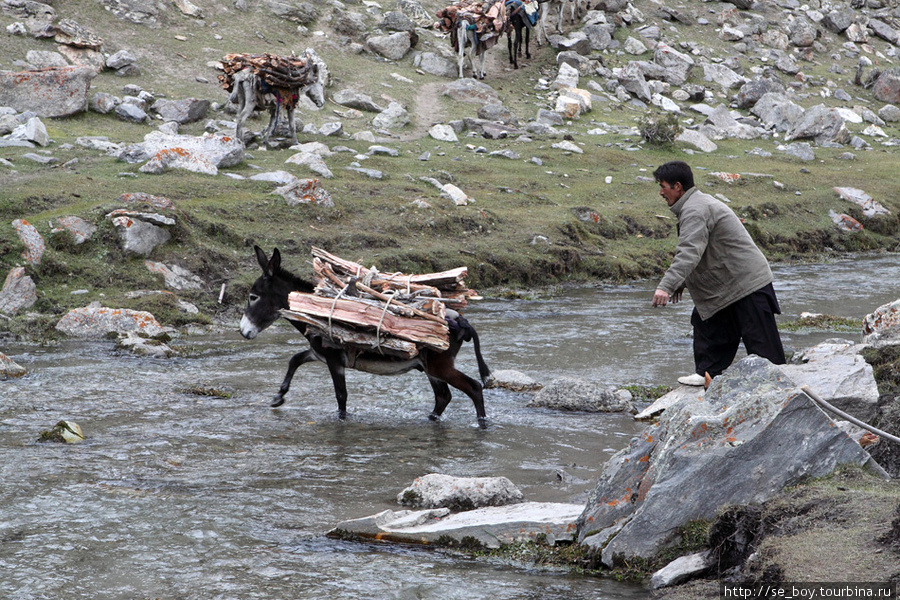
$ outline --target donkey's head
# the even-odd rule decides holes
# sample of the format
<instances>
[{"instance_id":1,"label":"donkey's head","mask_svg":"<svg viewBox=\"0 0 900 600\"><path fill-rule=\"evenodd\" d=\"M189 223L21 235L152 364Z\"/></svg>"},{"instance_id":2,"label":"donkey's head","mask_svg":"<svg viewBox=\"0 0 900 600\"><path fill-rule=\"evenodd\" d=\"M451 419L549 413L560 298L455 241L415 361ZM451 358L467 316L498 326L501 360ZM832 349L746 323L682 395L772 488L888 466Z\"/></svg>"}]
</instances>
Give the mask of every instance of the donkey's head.
<instances>
[{"instance_id":1,"label":"donkey's head","mask_svg":"<svg viewBox=\"0 0 900 600\"><path fill-rule=\"evenodd\" d=\"M275 248L270 260L259 246L254 247L258 262L263 272L251 287L247 304L240 325L241 334L248 339L252 339L272 324L281 316L278 310L289 307L288 296L293 291L311 292L314 288L313 284L299 278L281 268L281 258L279 250Z\"/></svg>"}]
</instances>

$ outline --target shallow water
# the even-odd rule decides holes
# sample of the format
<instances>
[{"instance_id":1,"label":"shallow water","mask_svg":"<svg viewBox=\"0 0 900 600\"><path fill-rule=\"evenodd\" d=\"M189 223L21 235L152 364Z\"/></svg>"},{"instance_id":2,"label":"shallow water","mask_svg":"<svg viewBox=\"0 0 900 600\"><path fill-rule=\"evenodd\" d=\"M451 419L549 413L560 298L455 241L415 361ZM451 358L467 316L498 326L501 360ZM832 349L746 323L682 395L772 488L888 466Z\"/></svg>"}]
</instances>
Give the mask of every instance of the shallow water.
<instances>
[{"instance_id":1,"label":"shallow water","mask_svg":"<svg viewBox=\"0 0 900 600\"><path fill-rule=\"evenodd\" d=\"M323 535L339 521L397 508L396 495L417 477L434 471L461 476L507 476L533 501L583 502L603 463L641 428L629 416L560 413L524 407L528 396L496 389L485 392L491 427L477 429L472 403L459 392L439 424L426 420L433 404L429 385L420 373L387 378L349 372L349 420L338 422L330 380L323 365L302 366L283 409L268 408L290 355L306 346L288 327L274 328L252 341L242 340L236 331L178 341L193 348L190 357L158 361L116 352L110 343L69 342L50 348L13 344L2 349L30 372L25 378L0 384L0 596L17 600L53 598L340 599L370 598L621 599L646 597L646 590L604 580L487 561L474 561L422 548L337 541ZM628 285L566 289L531 300L483 300L466 312L480 333L485 357L492 369L517 369L544 383L565 375L612 384L668 384L691 370L689 302L654 310L649 306L655 281ZM889 256L818 265L776 267L776 286L786 320L804 311L859 317L900 296L900 260ZM79 445L37 444L35 438L62 418L79 422L88 439ZM786 346L803 349L835 334L783 334ZM229 390L231 399L204 397L185 392L191 385ZM460 354L461 367L472 375L477 372L470 348Z\"/></svg>"}]
</instances>

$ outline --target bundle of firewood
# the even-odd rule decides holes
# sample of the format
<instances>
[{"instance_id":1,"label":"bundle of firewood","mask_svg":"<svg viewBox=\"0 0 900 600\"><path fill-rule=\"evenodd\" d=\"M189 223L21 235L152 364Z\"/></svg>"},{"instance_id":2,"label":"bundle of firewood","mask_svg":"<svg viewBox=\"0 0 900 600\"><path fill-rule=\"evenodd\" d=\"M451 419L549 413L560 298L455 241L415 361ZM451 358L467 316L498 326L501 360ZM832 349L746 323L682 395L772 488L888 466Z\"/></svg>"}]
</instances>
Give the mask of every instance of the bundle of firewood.
<instances>
[{"instance_id":1,"label":"bundle of firewood","mask_svg":"<svg viewBox=\"0 0 900 600\"><path fill-rule=\"evenodd\" d=\"M286 318L304 323L318 329L324 336L341 347L382 353L405 358L415 357L422 346L437 350L446 350L449 346L449 330L445 317L445 308L458 309L465 306L469 298L476 296L476 292L465 286L466 268L462 267L439 273L412 275L400 273L380 273L375 267L367 268L357 263L342 259L318 248L313 248L313 266L318 284L313 294L294 292L289 297L289 309L281 312Z\"/></svg>"},{"instance_id":2,"label":"bundle of firewood","mask_svg":"<svg viewBox=\"0 0 900 600\"><path fill-rule=\"evenodd\" d=\"M310 74L314 63L306 57L282 56L266 53L262 54L227 54L221 62L224 74L217 77L227 92L232 92L234 81L234 74L247 68L251 69L267 84L275 88L290 89L295 89L312 83Z\"/></svg>"},{"instance_id":3,"label":"bundle of firewood","mask_svg":"<svg viewBox=\"0 0 900 600\"><path fill-rule=\"evenodd\" d=\"M484 15L483 0L460 0L456 4L450 5L437 11L436 15L439 20L435 23L433 27L445 32L449 32L453 29L456 22L456 17L458 12L472 13L480 16Z\"/></svg>"}]
</instances>

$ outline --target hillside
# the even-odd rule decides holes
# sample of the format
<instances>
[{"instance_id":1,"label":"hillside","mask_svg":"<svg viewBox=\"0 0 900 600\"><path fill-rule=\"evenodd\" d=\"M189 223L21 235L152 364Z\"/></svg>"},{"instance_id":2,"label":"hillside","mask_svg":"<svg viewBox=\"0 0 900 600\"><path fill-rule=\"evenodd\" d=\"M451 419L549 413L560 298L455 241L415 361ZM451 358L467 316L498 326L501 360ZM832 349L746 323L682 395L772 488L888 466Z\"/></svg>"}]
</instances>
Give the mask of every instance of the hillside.
<instances>
[{"instance_id":1,"label":"hillside","mask_svg":"<svg viewBox=\"0 0 900 600\"><path fill-rule=\"evenodd\" d=\"M249 180L255 173L285 170L299 177L318 177L302 165L284 163L297 152L277 143L263 148L251 140L245 160L212 176L176 169L155 176L77 141L86 136L105 136L115 144L135 144L164 123L159 117L137 124L91 110L68 118L43 120L52 142L45 148L2 147L0 222L27 219L49 243L41 264L26 266L38 289L36 311L52 315L93 300L136 307L161 300L131 300L124 295L136 289L158 289L163 281L144 266L144 257L125 253L106 215L119 207L122 193L146 193L170 199L179 211L170 241L154 250L148 259L184 268L203 279L202 290L178 292L208 315L241 303L256 270L251 245L281 248L289 267L302 271L312 244L387 271L432 272L467 264L473 287L534 286L576 280L621 280L659 276L674 250L674 224L651 177L655 166L677 157L693 164L700 188L728 200L772 260L807 260L847 252L897 249L900 238L896 156L900 132L891 104L875 98L874 77L898 64L897 45L875 34L883 25L900 32L898 3L760 1L747 8L719 2L687 2L670 6L648 1L599 3L585 21L562 26L566 36L551 35L552 45L531 43L532 58L511 69L504 41L488 51L485 83L495 92L502 108L450 98L445 87L456 79L427 73L421 60L428 54L456 63L447 38L436 30L405 25L394 2L308 4L294 0L136 2L120 0L39 3L1 0L4 33L0 39L0 71L29 69L29 51L64 52L66 61L102 61L123 50L134 56L133 66L120 72L106 68L93 80L90 96L102 91L120 100L141 91L156 99L207 99L212 105L204 119L180 126L179 134L233 133L234 116L221 110L228 96L218 83L217 61L230 52L298 54L313 48L331 73L324 108L302 102L297 115L307 127L299 142L322 142L334 153L324 160L334 177L321 180L335 206L288 206L270 183ZM738 102L744 81L773 80L794 106L839 108L844 120L841 141L800 136L794 140ZM41 17L58 26L69 19L103 43L99 53L79 52L33 32ZM408 111L408 124L388 128L372 125L377 114L335 103L334 95L347 89L367 95L383 108L395 101ZM642 137L652 125L665 125L673 114L678 127L703 132L716 149L682 141L664 145ZM50 233L60 216L76 215L99 227L91 240L79 246ZM405 28L415 46L395 61L373 52L372 39ZM0 273L22 264L23 244L13 227L0 226ZM663 66L654 48L661 43L695 63L682 83L671 83L676 66ZM565 79L591 100L568 119L555 112ZM861 189L889 212L872 216L834 192L836 186ZM427 134L434 123L455 125L459 142L438 141ZM469 199L463 206L442 197L434 184L454 183ZM831 13L845 15L856 29L834 34ZM177 323L190 319L163 302L161 318ZM432 17L442 4L423 1L419 10ZM29 152L53 157L46 165L23 157ZM266 127L266 115L247 122L253 132ZM370 153L375 144L396 150L395 155ZM416 17L415 2L402 0L405 11ZM223 282L226 286L223 306L216 302Z\"/></svg>"}]
</instances>

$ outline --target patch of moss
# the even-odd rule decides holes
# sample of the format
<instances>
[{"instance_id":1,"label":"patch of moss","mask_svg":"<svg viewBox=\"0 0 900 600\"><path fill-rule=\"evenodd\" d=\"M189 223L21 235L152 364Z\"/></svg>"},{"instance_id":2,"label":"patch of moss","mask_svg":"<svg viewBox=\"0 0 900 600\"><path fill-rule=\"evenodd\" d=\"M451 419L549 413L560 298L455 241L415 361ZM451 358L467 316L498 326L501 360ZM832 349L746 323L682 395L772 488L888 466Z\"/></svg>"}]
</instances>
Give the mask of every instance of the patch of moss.
<instances>
[{"instance_id":1,"label":"patch of moss","mask_svg":"<svg viewBox=\"0 0 900 600\"><path fill-rule=\"evenodd\" d=\"M861 331L862 325L862 320L857 318L826 315L814 315L812 316L803 316L794 320L779 323L779 329L793 332L810 330L823 331L846 332L857 332Z\"/></svg>"}]
</instances>

